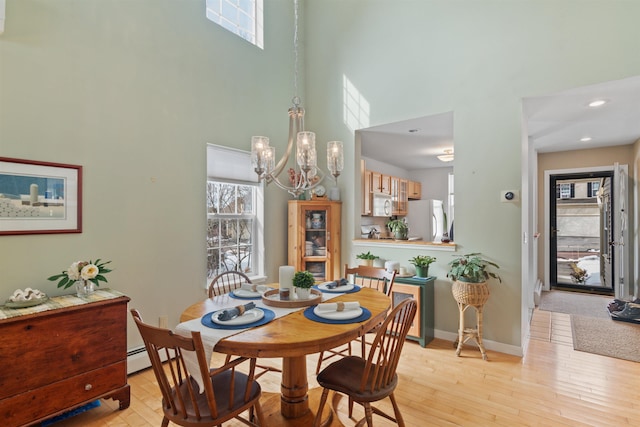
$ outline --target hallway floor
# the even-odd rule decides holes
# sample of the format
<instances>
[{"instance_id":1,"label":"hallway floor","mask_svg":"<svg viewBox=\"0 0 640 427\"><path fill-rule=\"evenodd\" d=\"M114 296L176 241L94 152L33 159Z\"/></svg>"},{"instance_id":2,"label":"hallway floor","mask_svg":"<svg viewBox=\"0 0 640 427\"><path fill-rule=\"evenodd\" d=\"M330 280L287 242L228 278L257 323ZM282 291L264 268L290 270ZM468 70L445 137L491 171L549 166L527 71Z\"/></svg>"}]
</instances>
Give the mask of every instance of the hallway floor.
<instances>
[{"instance_id":1,"label":"hallway floor","mask_svg":"<svg viewBox=\"0 0 640 427\"><path fill-rule=\"evenodd\" d=\"M531 339L539 340L572 347L573 342L570 315L569 314L546 311L535 309L532 317L530 335Z\"/></svg>"}]
</instances>

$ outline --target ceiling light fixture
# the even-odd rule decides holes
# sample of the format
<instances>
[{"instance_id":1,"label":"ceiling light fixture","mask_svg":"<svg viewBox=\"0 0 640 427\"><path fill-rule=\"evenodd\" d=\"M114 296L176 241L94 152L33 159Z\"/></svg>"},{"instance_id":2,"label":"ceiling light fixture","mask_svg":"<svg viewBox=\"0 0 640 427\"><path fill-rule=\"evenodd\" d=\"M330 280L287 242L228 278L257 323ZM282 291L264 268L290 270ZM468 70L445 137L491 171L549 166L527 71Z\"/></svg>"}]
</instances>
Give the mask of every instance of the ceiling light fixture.
<instances>
[{"instance_id":1,"label":"ceiling light fixture","mask_svg":"<svg viewBox=\"0 0 640 427\"><path fill-rule=\"evenodd\" d=\"M293 105L289 110L289 132L287 148L282 158L275 165L275 147L269 145L269 138L264 136L253 136L251 144L251 155L252 165L260 180L264 180L268 184L272 182L295 197L317 186L324 179L324 175L317 167L317 155L315 147L315 132L304 131L304 109L300 104L300 99L297 95L298 69L298 0L294 0L294 96L292 100ZM339 141L330 141L327 145L327 166L337 184L337 179L344 166L343 142ZM294 140L296 141L296 150L295 154L296 164L288 169L289 186L278 179L288 162L293 150Z\"/></svg>"},{"instance_id":2,"label":"ceiling light fixture","mask_svg":"<svg viewBox=\"0 0 640 427\"><path fill-rule=\"evenodd\" d=\"M445 154L436 156L438 159L443 162L450 162L454 160L454 156L453 151L452 149L447 149L443 151L445 152Z\"/></svg>"},{"instance_id":3,"label":"ceiling light fixture","mask_svg":"<svg viewBox=\"0 0 640 427\"><path fill-rule=\"evenodd\" d=\"M582 142L587 142L592 140L592 138L590 137L584 137L579 140Z\"/></svg>"},{"instance_id":4,"label":"ceiling light fixture","mask_svg":"<svg viewBox=\"0 0 640 427\"><path fill-rule=\"evenodd\" d=\"M602 106L608 102L608 101L603 99L600 99L589 102L588 105L589 107L594 108Z\"/></svg>"}]
</instances>

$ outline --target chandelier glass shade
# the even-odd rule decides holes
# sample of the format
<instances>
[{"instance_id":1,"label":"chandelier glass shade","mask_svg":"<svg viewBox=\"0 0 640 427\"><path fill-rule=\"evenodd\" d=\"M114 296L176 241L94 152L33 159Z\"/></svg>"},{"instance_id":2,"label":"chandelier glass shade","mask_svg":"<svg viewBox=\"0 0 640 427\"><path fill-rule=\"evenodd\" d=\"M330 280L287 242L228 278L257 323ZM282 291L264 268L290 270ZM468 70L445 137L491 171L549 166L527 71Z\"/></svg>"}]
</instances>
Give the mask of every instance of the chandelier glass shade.
<instances>
[{"instance_id":1,"label":"chandelier glass shade","mask_svg":"<svg viewBox=\"0 0 640 427\"><path fill-rule=\"evenodd\" d=\"M296 197L320 184L325 176L317 166L317 153L315 143L315 133L304 130L304 118L305 112L301 105L297 92L298 60L298 0L294 0L294 56L295 60L294 81L294 96L292 100L293 105L289 110L289 134L286 150L282 157L275 163L276 156L275 147L269 145L269 137L261 136L253 136L251 146L251 157L252 165L260 181L264 181L268 184L272 183ZM339 141L330 141L327 145L327 167L337 182L337 178L344 167L343 143ZM283 181L279 178L293 155L295 146L295 163L288 170L288 183Z\"/></svg>"}]
</instances>

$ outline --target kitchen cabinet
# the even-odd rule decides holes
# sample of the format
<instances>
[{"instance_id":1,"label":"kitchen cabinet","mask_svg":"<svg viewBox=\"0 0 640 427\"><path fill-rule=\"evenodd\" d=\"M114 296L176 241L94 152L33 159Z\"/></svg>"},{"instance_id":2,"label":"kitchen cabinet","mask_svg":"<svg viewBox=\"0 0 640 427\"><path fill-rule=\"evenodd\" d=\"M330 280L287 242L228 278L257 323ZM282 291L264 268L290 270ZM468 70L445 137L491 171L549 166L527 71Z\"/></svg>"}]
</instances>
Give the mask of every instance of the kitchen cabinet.
<instances>
[{"instance_id":1,"label":"kitchen cabinet","mask_svg":"<svg viewBox=\"0 0 640 427\"><path fill-rule=\"evenodd\" d=\"M296 271L310 271L317 282L335 280L342 277L341 252L341 201L312 201L290 200L288 204L288 265L294 266Z\"/></svg>"},{"instance_id":2,"label":"kitchen cabinet","mask_svg":"<svg viewBox=\"0 0 640 427\"><path fill-rule=\"evenodd\" d=\"M391 195L391 181L392 177L388 175L382 175L381 178L381 191L382 193Z\"/></svg>"},{"instance_id":3,"label":"kitchen cabinet","mask_svg":"<svg viewBox=\"0 0 640 427\"><path fill-rule=\"evenodd\" d=\"M361 162L362 183L361 190L362 194L361 209L361 215L366 216L370 216L372 213L372 195L371 197L372 172L366 169L363 159Z\"/></svg>"},{"instance_id":4,"label":"kitchen cabinet","mask_svg":"<svg viewBox=\"0 0 640 427\"><path fill-rule=\"evenodd\" d=\"M391 177L392 199L392 214L398 216L407 216L408 202L407 188L408 180L396 177Z\"/></svg>"},{"instance_id":5,"label":"kitchen cabinet","mask_svg":"<svg viewBox=\"0 0 640 427\"><path fill-rule=\"evenodd\" d=\"M378 172L372 171L372 177L371 181L372 191L375 192L382 193L390 195L392 194L392 176L382 174Z\"/></svg>"},{"instance_id":6,"label":"kitchen cabinet","mask_svg":"<svg viewBox=\"0 0 640 427\"><path fill-rule=\"evenodd\" d=\"M130 389L127 383L127 305L129 298L124 296L75 305L75 295L60 308L0 320L0 351L3 361L0 365L0 425L13 427L31 425L102 398L119 399L119 409L126 409L130 403ZM66 296L53 298L62 300Z\"/></svg>"},{"instance_id":7,"label":"kitchen cabinet","mask_svg":"<svg viewBox=\"0 0 640 427\"><path fill-rule=\"evenodd\" d=\"M417 200L421 199L421 182L412 181L408 181L408 199L411 200Z\"/></svg>"}]
</instances>

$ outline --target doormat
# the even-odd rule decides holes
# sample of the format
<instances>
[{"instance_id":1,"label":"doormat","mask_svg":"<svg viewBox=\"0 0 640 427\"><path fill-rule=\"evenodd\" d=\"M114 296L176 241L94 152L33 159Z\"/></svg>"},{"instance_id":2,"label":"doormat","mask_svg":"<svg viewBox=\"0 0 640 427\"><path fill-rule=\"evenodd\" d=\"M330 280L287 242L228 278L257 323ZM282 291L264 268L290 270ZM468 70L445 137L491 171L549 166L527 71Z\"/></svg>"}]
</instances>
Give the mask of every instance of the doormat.
<instances>
[{"instance_id":1,"label":"doormat","mask_svg":"<svg viewBox=\"0 0 640 427\"><path fill-rule=\"evenodd\" d=\"M47 420L43 421L40 426L42 427L46 427L58 422L72 417L89 410L100 406L100 401L96 400L87 404L52 418Z\"/></svg>"},{"instance_id":2,"label":"doormat","mask_svg":"<svg viewBox=\"0 0 640 427\"><path fill-rule=\"evenodd\" d=\"M575 315L571 315L571 322L573 337L573 346L575 350L607 356L636 362L640 362L640 325L623 322L618 322L608 319Z\"/></svg>"},{"instance_id":3,"label":"doormat","mask_svg":"<svg viewBox=\"0 0 640 427\"><path fill-rule=\"evenodd\" d=\"M570 314L575 315L595 317L606 319L611 319L607 307L608 303L611 301L611 297L589 294L552 290L554 291L546 291L542 292L539 308L540 310Z\"/></svg>"}]
</instances>

